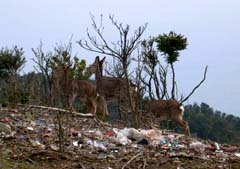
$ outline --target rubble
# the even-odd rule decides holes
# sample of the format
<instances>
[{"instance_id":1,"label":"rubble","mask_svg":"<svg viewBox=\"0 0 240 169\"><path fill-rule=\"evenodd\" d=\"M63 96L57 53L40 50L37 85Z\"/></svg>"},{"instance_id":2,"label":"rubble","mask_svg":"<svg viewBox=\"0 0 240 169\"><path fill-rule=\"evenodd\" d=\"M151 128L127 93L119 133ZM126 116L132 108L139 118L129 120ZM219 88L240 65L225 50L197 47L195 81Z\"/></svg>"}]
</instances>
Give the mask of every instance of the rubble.
<instances>
[{"instance_id":1,"label":"rubble","mask_svg":"<svg viewBox=\"0 0 240 169\"><path fill-rule=\"evenodd\" d=\"M46 111L35 107L26 107L22 106L17 108L13 111L9 109L0 109L1 116L0 129L1 134L0 143L1 152L8 152L8 158L13 159L17 165L24 162L49 168L60 168L56 166L68 166L68 168L113 168L111 169L120 168L228 168L240 168L240 150L239 146L223 145L215 142L203 140L196 138L187 138L182 134L153 129L118 128L94 119L76 116L62 117L62 124L63 136L60 135L59 125L57 122L57 113L50 110ZM65 139L61 148L60 138ZM11 134L11 138L6 136Z\"/></svg>"},{"instance_id":2,"label":"rubble","mask_svg":"<svg viewBox=\"0 0 240 169\"><path fill-rule=\"evenodd\" d=\"M12 131L10 125L9 125L5 123L0 123L0 133L6 134L9 135L13 132Z\"/></svg>"}]
</instances>

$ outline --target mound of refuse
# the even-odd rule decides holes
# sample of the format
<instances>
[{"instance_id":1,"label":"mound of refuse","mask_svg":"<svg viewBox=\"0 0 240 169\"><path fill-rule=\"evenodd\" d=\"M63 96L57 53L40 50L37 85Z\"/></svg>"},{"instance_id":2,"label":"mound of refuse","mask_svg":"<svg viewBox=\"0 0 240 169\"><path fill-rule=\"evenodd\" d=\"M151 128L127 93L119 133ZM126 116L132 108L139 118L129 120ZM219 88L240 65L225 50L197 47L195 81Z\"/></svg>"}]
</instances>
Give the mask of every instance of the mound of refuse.
<instances>
[{"instance_id":1,"label":"mound of refuse","mask_svg":"<svg viewBox=\"0 0 240 169\"><path fill-rule=\"evenodd\" d=\"M65 113L65 114L49 109L34 108L27 106L19 106L14 109L0 109L0 138L1 158L6 160L0 161L0 168L8 168L4 166L7 160L10 160L9 168L21 168L23 164L35 168L92 168L96 169L135 168L180 168L240 168L240 146L222 145L216 142L194 138L187 138L182 134L156 129L146 129L122 128L116 124L111 125L90 117L81 117L74 115Z\"/></svg>"}]
</instances>

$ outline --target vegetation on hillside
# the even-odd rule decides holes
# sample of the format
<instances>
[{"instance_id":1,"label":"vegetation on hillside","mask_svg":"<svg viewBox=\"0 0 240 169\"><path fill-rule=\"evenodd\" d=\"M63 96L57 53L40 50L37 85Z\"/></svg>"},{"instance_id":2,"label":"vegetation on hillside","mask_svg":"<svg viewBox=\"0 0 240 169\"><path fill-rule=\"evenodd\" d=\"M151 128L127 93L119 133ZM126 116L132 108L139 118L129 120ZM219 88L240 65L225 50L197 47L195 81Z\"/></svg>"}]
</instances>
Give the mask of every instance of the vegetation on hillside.
<instances>
[{"instance_id":1,"label":"vegetation on hillside","mask_svg":"<svg viewBox=\"0 0 240 169\"><path fill-rule=\"evenodd\" d=\"M191 127L191 133L194 134L200 138L213 140L222 143L235 144L239 144L240 142L240 118L235 116L224 113L220 112L222 111L215 110L207 104L206 103L202 103L199 105L195 103L196 104L185 106L185 113L184 117L189 123L190 129Z\"/></svg>"},{"instance_id":2,"label":"vegetation on hillside","mask_svg":"<svg viewBox=\"0 0 240 169\"><path fill-rule=\"evenodd\" d=\"M81 40L77 43L84 49L94 52L112 59L113 63L109 69L105 70L107 78L112 80L116 79L124 80L127 87L125 89L127 98L123 101L118 103L117 112L119 109L123 121L132 126L138 127L142 124L141 120L144 115L143 104L143 100L147 97L148 101L159 100L177 100L182 105L206 79L207 67L205 69L204 76L202 80L187 96L183 96L177 88L176 71L174 65L179 59L181 51L186 49L188 45L187 38L183 35L171 31L167 34L163 34L147 39L142 39L142 36L148 24L138 27L131 35L130 26L121 24L112 16L108 17L121 37L114 42L109 42L105 37L103 24L98 25L92 16L93 28L96 34L96 37L87 32L88 40ZM67 96L63 91L68 91L68 85L66 90L60 84L68 84L59 81L66 80L86 80L90 82L90 76L93 74L91 64L88 68L85 58L80 58L72 54L72 43L70 42L66 45L56 45L52 51L44 52L42 42L37 49L32 49L34 56L33 60L35 63L34 67L36 71L20 76L19 72L26 62L24 52L22 48L14 47L12 49L4 48L0 49L0 103L4 106L9 105L14 107L17 103L47 105L69 108L66 103L71 94L76 95L73 90ZM213 110L210 106L205 103L200 104L186 105L184 118L188 122L192 133L204 139L209 139L220 142L232 143L236 143L240 141L240 118ZM60 98L53 98L57 89L62 93L58 96L64 96ZM74 89L80 87L75 84ZM65 73L62 76L58 73ZM178 126L175 130L179 130Z\"/></svg>"}]
</instances>

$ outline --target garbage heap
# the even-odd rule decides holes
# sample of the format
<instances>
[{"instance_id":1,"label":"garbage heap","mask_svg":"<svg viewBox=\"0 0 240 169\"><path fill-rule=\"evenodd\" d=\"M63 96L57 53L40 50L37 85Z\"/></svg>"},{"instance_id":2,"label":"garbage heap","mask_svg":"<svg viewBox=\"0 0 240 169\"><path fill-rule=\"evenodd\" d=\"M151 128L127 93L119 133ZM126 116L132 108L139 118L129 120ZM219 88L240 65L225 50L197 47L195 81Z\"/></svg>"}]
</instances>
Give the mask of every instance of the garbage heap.
<instances>
[{"instance_id":1,"label":"garbage heap","mask_svg":"<svg viewBox=\"0 0 240 169\"><path fill-rule=\"evenodd\" d=\"M111 169L120 168L211 168L240 168L240 147L236 146L220 144L209 140L202 140L198 138L187 138L182 134L156 129L147 129L121 128L97 120L93 118L86 118L75 116L62 116L62 121L63 137L64 141L63 146L65 148L60 151L59 130L59 114L54 111L25 107L22 106L15 109L0 109L0 140L1 156L5 156L13 162L15 166L22 165L22 163L27 163L35 168L94 168L98 169L105 168ZM2 168L0 160L0 168Z\"/></svg>"}]
</instances>

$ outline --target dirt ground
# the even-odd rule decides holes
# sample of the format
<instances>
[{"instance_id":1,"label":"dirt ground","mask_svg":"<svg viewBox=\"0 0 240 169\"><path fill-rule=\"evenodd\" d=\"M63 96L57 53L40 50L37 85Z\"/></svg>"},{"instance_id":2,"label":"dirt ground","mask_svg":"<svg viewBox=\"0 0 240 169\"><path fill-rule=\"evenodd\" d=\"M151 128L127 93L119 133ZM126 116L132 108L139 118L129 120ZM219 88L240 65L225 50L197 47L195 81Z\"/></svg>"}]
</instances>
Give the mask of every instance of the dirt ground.
<instances>
[{"instance_id":1,"label":"dirt ground","mask_svg":"<svg viewBox=\"0 0 240 169\"><path fill-rule=\"evenodd\" d=\"M221 168L240 169L240 158L239 147L228 145L224 145L226 150L211 148L212 143L208 141L195 138L185 141L184 137L178 140L177 145L184 145L181 147L173 147L170 145L164 146L160 144L156 145L137 143L133 141L129 144L123 145L116 141L115 135L111 135L113 128L120 128L120 126L107 124L99 121L93 118L86 118L69 115L63 115L57 116L58 112L45 109L31 108L22 106L14 109L0 109L0 122L1 120L0 130L1 134L0 139L0 169L51 169L55 168L60 169L128 169L132 168L135 169L179 169L192 168L194 169L215 168L223 169ZM198 147L193 149L185 142L195 142L197 141L201 142L205 145L210 145L206 148L202 149ZM63 146L64 152L60 153L59 144L60 146L59 138L61 138L59 134L61 127L59 127L59 120L61 121L64 144Z\"/></svg>"}]
</instances>

